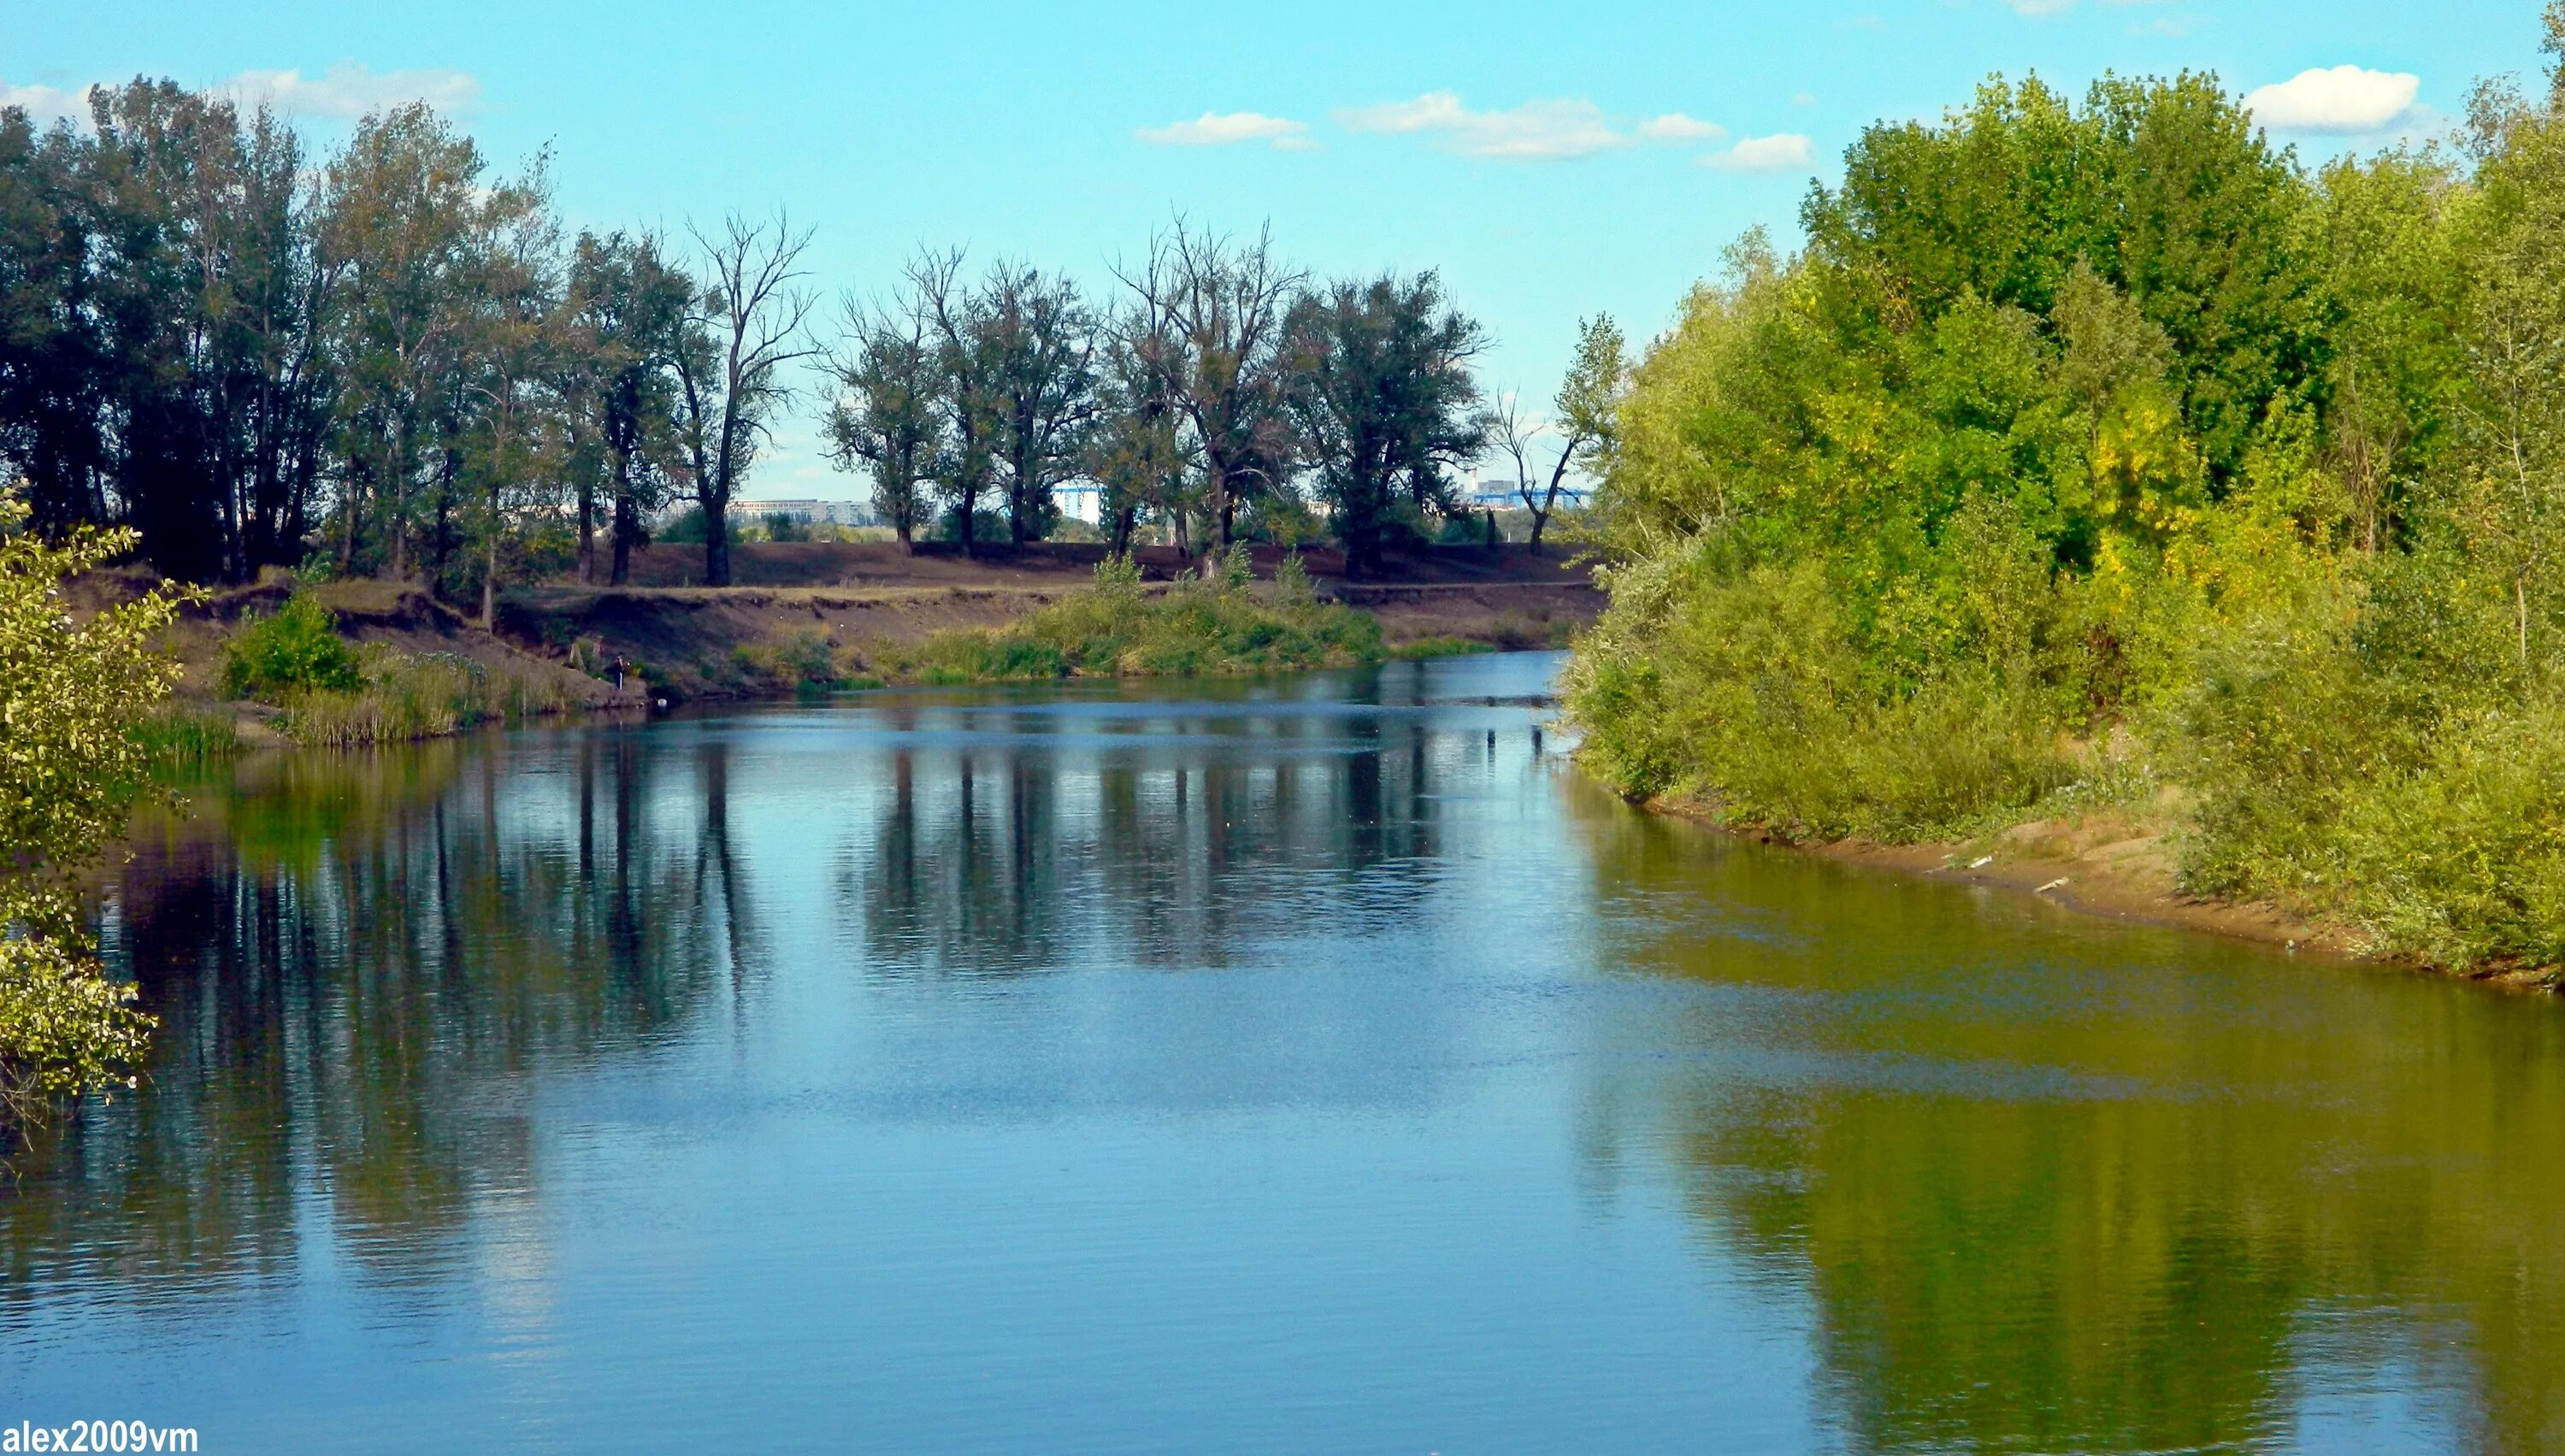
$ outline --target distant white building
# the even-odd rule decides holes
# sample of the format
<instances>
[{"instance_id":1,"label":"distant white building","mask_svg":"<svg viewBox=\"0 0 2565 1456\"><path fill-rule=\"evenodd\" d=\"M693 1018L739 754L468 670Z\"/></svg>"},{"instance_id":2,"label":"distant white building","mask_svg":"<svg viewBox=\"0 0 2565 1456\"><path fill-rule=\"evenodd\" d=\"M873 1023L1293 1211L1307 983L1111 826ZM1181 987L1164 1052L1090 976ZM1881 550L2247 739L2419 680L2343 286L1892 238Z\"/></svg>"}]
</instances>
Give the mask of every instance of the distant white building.
<instances>
[{"instance_id":1,"label":"distant white building","mask_svg":"<svg viewBox=\"0 0 2565 1456\"><path fill-rule=\"evenodd\" d=\"M809 499L743 499L731 501L729 513L733 519L754 522L781 515L800 525L823 524L852 527L879 524L868 504L856 501Z\"/></svg>"},{"instance_id":2,"label":"distant white building","mask_svg":"<svg viewBox=\"0 0 2565 1456\"><path fill-rule=\"evenodd\" d=\"M1080 479L1062 483L1054 487L1054 499L1062 516L1099 526L1102 520L1102 487L1094 481Z\"/></svg>"}]
</instances>

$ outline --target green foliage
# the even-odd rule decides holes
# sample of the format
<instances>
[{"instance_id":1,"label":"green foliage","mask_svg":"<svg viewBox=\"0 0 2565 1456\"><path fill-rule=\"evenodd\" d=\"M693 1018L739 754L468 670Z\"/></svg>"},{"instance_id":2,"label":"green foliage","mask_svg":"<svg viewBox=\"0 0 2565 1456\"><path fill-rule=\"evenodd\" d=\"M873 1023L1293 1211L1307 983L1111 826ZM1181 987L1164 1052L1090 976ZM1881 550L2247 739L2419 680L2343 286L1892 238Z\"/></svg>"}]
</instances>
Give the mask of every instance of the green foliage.
<instances>
[{"instance_id":1,"label":"green foliage","mask_svg":"<svg viewBox=\"0 0 2565 1456\"><path fill-rule=\"evenodd\" d=\"M1499 650L1491 643L1450 636L1429 636L1398 644L1390 649L1389 656L1396 660L1423 660L1455 656L1481 654Z\"/></svg>"},{"instance_id":2,"label":"green foliage","mask_svg":"<svg viewBox=\"0 0 2565 1456\"><path fill-rule=\"evenodd\" d=\"M949 631L934 635L911 656L886 658L884 666L929 683L1049 679L1079 676L1241 675L1352 665L1381 660L1385 654L1376 620L1351 608L1308 602L1264 605L1242 583L1189 579L1152 594L1141 589L1134 571L1110 559L1098 567L1098 586L1055 602L997 631Z\"/></svg>"},{"instance_id":3,"label":"green foliage","mask_svg":"<svg viewBox=\"0 0 2565 1456\"><path fill-rule=\"evenodd\" d=\"M765 691L817 692L840 686L849 676L841 667L839 647L827 633L807 627L778 639L742 644L733 650L733 664L743 685Z\"/></svg>"},{"instance_id":4,"label":"green foliage","mask_svg":"<svg viewBox=\"0 0 2565 1456\"><path fill-rule=\"evenodd\" d=\"M283 730L297 743L314 747L346 748L439 737L488 723L514 722L568 710L577 702L557 679L530 671L491 667L466 657L445 653L419 654L374 647L363 652L357 684L348 690L318 689L295 693L286 700Z\"/></svg>"},{"instance_id":5,"label":"green foliage","mask_svg":"<svg viewBox=\"0 0 2565 1456\"><path fill-rule=\"evenodd\" d=\"M222 675L222 688L229 696L281 703L305 692L352 692L362 685L363 675L353 649L339 633L335 614L315 597L297 593L273 614L253 621L231 639L226 649Z\"/></svg>"},{"instance_id":6,"label":"green foliage","mask_svg":"<svg viewBox=\"0 0 2565 1456\"><path fill-rule=\"evenodd\" d=\"M1275 582L1278 603L1287 611L1306 609L1316 602L1315 590L1300 554L1293 550L1286 553L1277 567Z\"/></svg>"},{"instance_id":7,"label":"green foliage","mask_svg":"<svg viewBox=\"0 0 2565 1456\"><path fill-rule=\"evenodd\" d=\"M0 496L0 1120L24 1127L64 1097L129 1083L128 1071L141 1053L151 1020L131 1008L132 988L104 980L83 927L77 877L117 834L151 765L141 722L176 680L176 666L150 642L173 618L181 598L164 591L107 608L80 622L67 610L60 584L134 547L134 533L74 531L57 547L24 530L28 509L12 496Z\"/></svg>"},{"instance_id":8,"label":"green foliage","mask_svg":"<svg viewBox=\"0 0 2565 1456\"><path fill-rule=\"evenodd\" d=\"M2480 98L2475 174L2406 151L2302 174L2204 77L2103 82L2080 109L2036 84L1990 86L1946 123L1873 127L1848 153L1844 182L1808 202L1809 250L1786 260L1750 235L1638 365L1614 419L1589 534L1607 555L1612 607L1579 645L1567 686L1590 764L1628 794L1681 796L1790 837L1946 838L2176 790L2184 882L2197 893L2270 899L2348 927L2374 947L2455 967L2565 964L2565 102Z\"/></svg>"},{"instance_id":9,"label":"green foliage","mask_svg":"<svg viewBox=\"0 0 2565 1456\"><path fill-rule=\"evenodd\" d=\"M1314 468L1316 493L1329 507L1352 572L1375 567L1385 541L1414 528L1427 512L1451 514L1457 507L1446 469L1476 457L1488 440L1488 425L1478 410L1479 390L1466 365L1485 343L1482 328L1450 306L1439 276L1429 272L1411 279L1342 280L1297 299L1283 324L1291 418Z\"/></svg>"},{"instance_id":10,"label":"green foliage","mask_svg":"<svg viewBox=\"0 0 2565 1456\"><path fill-rule=\"evenodd\" d=\"M237 719L229 710L219 707L210 708L171 702L137 723L133 732L150 760L164 767L186 767L221 758L238 751L241 743Z\"/></svg>"}]
</instances>

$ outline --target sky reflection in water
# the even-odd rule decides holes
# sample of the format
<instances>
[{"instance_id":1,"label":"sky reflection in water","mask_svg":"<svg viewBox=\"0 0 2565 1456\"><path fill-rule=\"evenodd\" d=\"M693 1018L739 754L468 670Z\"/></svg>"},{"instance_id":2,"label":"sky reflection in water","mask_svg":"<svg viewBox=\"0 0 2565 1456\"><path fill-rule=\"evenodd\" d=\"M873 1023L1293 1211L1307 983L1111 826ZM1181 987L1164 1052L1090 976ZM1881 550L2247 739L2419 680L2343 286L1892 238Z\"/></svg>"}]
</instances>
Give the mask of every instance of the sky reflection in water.
<instances>
[{"instance_id":1,"label":"sky reflection in water","mask_svg":"<svg viewBox=\"0 0 2565 1456\"><path fill-rule=\"evenodd\" d=\"M1782 1450L2552 1449L2565 1444L2565 1019L2558 1006L2064 914L2035 901L1814 863L1640 817L1578 780L1533 705L1557 659L1520 654L1274 682L919 692L240 765L181 818L144 826L108 909L106 943L165 1021L153 1084L34 1153L0 1213L0 1416L133 1416L199 1426L207 1449L742 1449Z\"/></svg>"}]
</instances>

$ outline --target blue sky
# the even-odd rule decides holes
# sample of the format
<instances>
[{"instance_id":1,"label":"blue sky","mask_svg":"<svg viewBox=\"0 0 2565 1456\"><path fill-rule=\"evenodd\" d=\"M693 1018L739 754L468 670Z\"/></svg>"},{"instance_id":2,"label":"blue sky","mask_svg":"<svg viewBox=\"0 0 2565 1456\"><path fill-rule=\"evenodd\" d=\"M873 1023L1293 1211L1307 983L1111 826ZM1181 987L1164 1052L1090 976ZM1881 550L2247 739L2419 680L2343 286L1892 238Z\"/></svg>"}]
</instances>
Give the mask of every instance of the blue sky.
<instances>
[{"instance_id":1,"label":"blue sky","mask_svg":"<svg viewBox=\"0 0 2565 1456\"><path fill-rule=\"evenodd\" d=\"M451 107L503 169L551 144L563 210L575 225L663 225L783 204L815 229L814 280L827 291L882 288L919 243L1028 257L1097 281L1178 211L1224 230L1270 225L1283 250L1319 272L1436 268L1495 338L1483 378L1545 400L1584 313L1611 312L1637 337L1654 333L1739 231L1761 222L1787 240L1809 179L1832 177L1841 149L1873 119L1936 116L1989 74L2034 72L2075 91L2097 75L2210 70L2258 100L2275 135L2315 154L2429 131L2459 114L2477 77L2538 71L2536 0L1810 0L1789 4L672 4L659 0L495 4L30 3L0 0L0 96L42 109L90 83L146 74L255 91L302 113L325 141L369 102L420 94ZM797 423L754 487L759 495L860 495L858 482L830 471Z\"/></svg>"}]
</instances>

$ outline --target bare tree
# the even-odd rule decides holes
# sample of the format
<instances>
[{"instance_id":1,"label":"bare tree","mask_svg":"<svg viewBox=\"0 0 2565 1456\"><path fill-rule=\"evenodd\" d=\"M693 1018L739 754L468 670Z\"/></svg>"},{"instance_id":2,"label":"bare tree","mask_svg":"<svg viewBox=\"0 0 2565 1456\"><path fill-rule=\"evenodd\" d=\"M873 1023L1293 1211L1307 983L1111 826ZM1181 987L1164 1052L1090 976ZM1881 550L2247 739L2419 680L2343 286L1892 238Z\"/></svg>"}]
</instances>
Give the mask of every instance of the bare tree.
<instances>
[{"instance_id":1,"label":"bare tree","mask_svg":"<svg viewBox=\"0 0 2565 1456\"><path fill-rule=\"evenodd\" d=\"M771 435L771 417L791 397L785 366L818 354L804 330L816 296L798 286L807 275L799 263L812 238L811 230L795 231L781 209L771 220L751 222L735 214L726 218L718 235L691 228L710 280L689 322L689 345L678 353L682 429L705 525L706 585L727 586L732 581L727 509L754 461L759 443Z\"/></svg>"},{"instance_id":2,"label":"bare tree","mask_svg":"<svg viewBox=\"0 0 2565 1456\"><path fill-rule=\"evenodd\" d=\"M1514 485L1516 493L1533 516L1536 542L1539 528L1545 523L1546 512L1531 493L1531 469L1529 461L1535 440L1548 429L1543 422L1524 419L1520 407L1520 390L1503 392L1485 412L1490 440L1512 459L1515 469ZM1492 541L1495 508L1490 507ZM1553 475L1552 491L1558 483Z\"/></svg>"},{"instance_id":3,"label":"bare tree","mask_svg":"<svg viewBox=\"0 0 2565 1456\"><path fill-rule=\"evenodd\" d=\"M1237 508L1254 494L1280 487L1289 474L1292 436L1287 413L1288 371L1282 347L1284 319L1305 275L1275 260L1268 230L1246 243L1193 229L1180 218L1170 231L1154 238L1144 267L1116 275L1136 295L1144 316L1177 344L1157 357L1171 397L1190 424L1210 507L1218 518L1218 552L1231 545Z\"/></svg>"}]
</instances>

